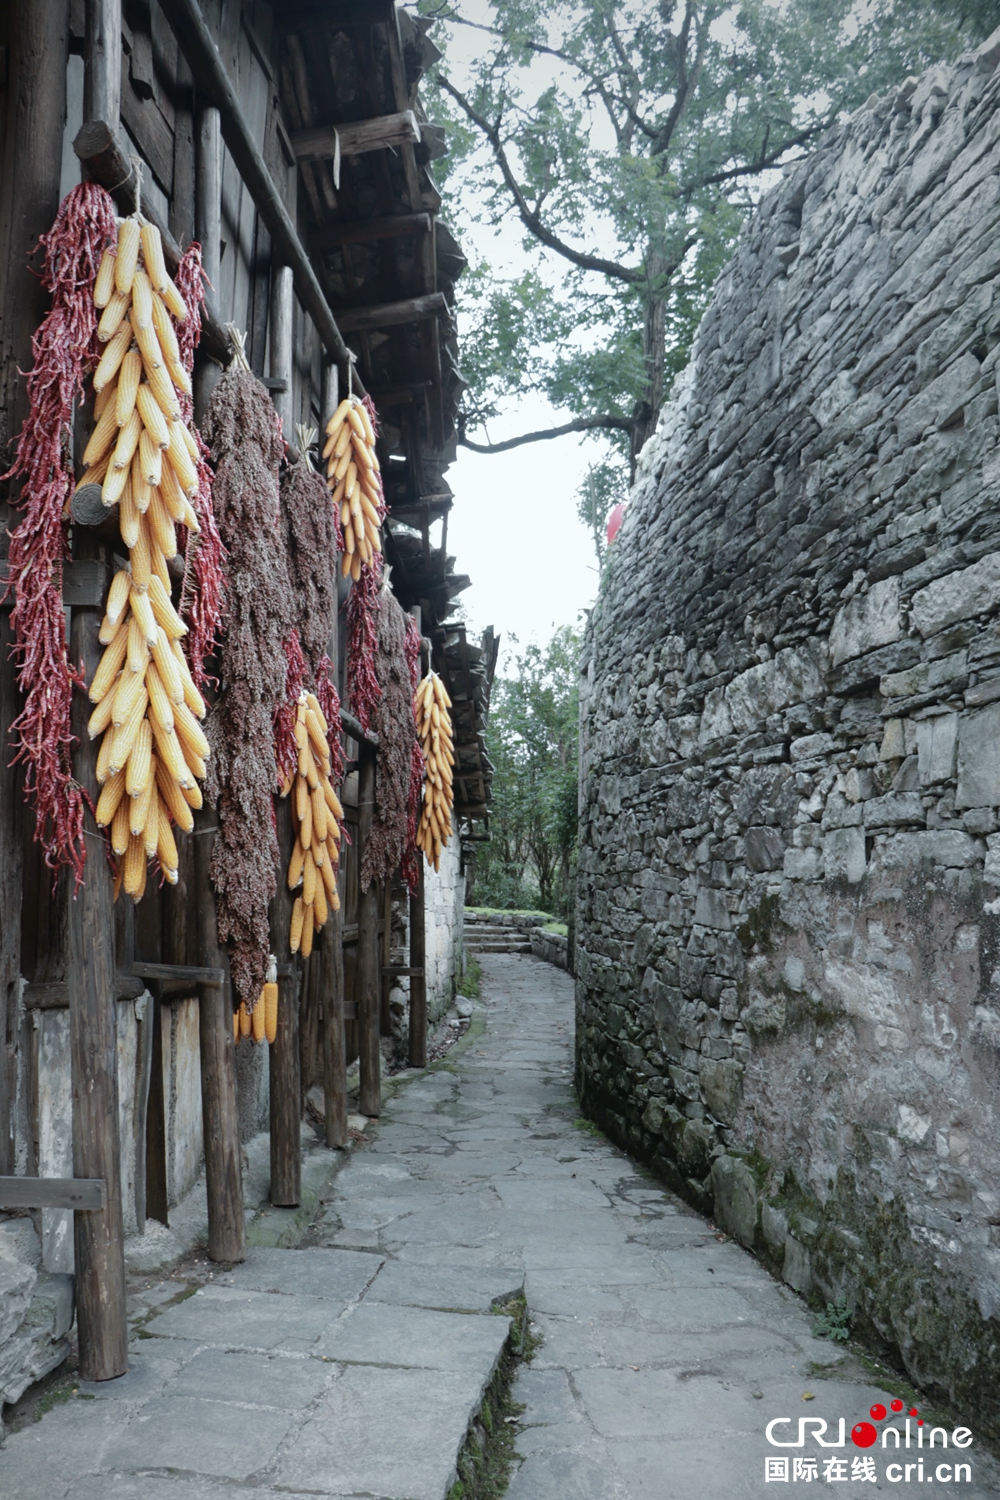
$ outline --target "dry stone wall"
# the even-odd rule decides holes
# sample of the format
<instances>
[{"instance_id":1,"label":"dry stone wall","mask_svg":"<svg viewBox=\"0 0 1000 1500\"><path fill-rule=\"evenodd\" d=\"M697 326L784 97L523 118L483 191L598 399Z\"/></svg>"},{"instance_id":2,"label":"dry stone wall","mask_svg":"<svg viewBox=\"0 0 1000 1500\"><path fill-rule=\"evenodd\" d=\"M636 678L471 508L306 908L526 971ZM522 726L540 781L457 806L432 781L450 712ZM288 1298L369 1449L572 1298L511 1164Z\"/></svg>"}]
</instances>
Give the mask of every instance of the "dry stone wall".
<instances>
[{"instance_id":1,"label":"dry stone wall","mask_svg":"<svg viewBox=\"0 0 1000 1500\"><path fill-rule=\"evenodd\" d=\"M763 200L717 288L684 373L641 460L639 477L589 628L583 656L580 874L577 924L578 1080L588 1113L803 1292L848 1300L855 1329L994 1433L1000 1433L1000 429L1000 32L978 51L862 108Z\"/></svg>"}]
</instances>

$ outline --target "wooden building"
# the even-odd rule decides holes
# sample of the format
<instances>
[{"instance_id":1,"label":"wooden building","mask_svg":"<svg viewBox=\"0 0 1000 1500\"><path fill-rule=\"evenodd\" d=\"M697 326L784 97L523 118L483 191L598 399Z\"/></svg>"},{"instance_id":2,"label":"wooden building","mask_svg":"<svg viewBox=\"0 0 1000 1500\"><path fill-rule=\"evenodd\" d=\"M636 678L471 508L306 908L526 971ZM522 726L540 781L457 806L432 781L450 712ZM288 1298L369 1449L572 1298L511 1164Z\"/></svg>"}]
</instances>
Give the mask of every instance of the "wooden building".
<instances>
[{"instance_id":1,"label":"wooden building","mask_svg":"<svg viewBox=\"0 0 1000 1500\"><path fill-rule=\"evenodd\" d=\"M443 221L431 163L446 147L419 102L420 75L438 58L425 22L386 0L9 0L0 14L0 448L8 456L26 412L23 372L48 301L28 258L82 172L110 191L122 215L136 207L163 231L168 267L197 238L211 287L195 371L196 418L233 353L228 324L245 331L248 362L270 391L293 455L296 423L321 429L348 383L373 397L380 420L379 453L389 512L383 533L393 592L420 621L426 660L444 679L455 705L457 831L447 857L460 861L460 836L486 817L491 773L483 736L497 642L471 642L449 615L469 579L456 573L446 543L452 496L444 475L456 452L455 412L461 393L453 287L466 262ZM304 964L287 950L288 895L279 887L271 926L284 1004L278 1038L270 1049L233 1049L226 951L219 945L205 872L213 827L204 821L183 857L179 886L115 905L92 821L86 885L74 901L65 870L53 887L32 840L20 769L9 766L8 730L19 709L7 612L0 611L0 1211L29 1213L41 1234L45 1271L75 1274L83 1373L102 1379L122 1372L125 1359L123 1239L152 1217L164 1220L206 1160L212 1256L231 1262L244 1253L239 1141L270 1119L273 1202L298 1201L300 1116L306 1094L319 1088L329 1145L346 1142L345 1066L360 1060L362 1110L379 1113L379 1037L391 1026L390 986L408 987L411 1060L426 1061L423 891L406 904L401 888L357 890L375 762L373 741L345 709L346 813L355 835L341 872L343 910ZM74 514L63 590L71 655L92 662L116 541ZM5 530L18 522L17 494L0 485ZM73 771L85 785L93 752L80 744ZM0 1402L18 1395L16 1371L0 1389Z\"/></svg>"}]
</instances>

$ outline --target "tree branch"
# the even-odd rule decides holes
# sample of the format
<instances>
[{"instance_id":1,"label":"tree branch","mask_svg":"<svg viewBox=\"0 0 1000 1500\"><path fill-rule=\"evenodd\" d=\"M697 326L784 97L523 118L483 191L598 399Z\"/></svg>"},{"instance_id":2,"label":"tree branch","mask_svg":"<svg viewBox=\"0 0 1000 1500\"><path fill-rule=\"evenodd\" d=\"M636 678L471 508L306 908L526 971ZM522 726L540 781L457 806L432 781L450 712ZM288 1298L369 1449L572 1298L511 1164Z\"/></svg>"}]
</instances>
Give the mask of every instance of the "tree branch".
<instances>
[{"instance_id":1,"label":"tree branch","mask_svg":"<svg viewBox=\"0 0 1000 1500\"><path fill-rule=\"evenodd\" d=\"M458 438L459 444L475 452L485 454L496 454L533 442L548 440L575 433L602 429L607 430L618 430L631 433L634 421L630 418L611 415L577 419L561 426L529 433L497 443L478 444L465 437L463 432Z\"/></svg>"},{"instance_id":2,"label":"tree branch","mask_svg":"<svg viewBox=\"0 0 1000 1500\"><path fill-rule=\"evenodd\" d=\"M753 175L774 166L786 152L804 143L817 134L828 128L830 121L821 121L805 129L793 137L784 141L769 154L763 154L754 161L743 163L735 167L709 175L680 187L671 194L674 198L685 197L701 189L746 175Z\"/></svg>"},{"instance_id":3,"label":"tree branch","mask_svg":"<svg viewBox=\"0 0 1000 1500\"><path fill-rule=\"evenodd\" d=\"M444 75L439 73L436 80L461 107L468 117L481 131L489 142L505 183L515 203L521 220L532 235L543 244L582 269L591 270L630 284L639 284L644 278L643 269L625 267L616 262L578 251L555 235L529 206L518 184L501 141L498 127L491 125Z\"/></svg>"}]
</instances>

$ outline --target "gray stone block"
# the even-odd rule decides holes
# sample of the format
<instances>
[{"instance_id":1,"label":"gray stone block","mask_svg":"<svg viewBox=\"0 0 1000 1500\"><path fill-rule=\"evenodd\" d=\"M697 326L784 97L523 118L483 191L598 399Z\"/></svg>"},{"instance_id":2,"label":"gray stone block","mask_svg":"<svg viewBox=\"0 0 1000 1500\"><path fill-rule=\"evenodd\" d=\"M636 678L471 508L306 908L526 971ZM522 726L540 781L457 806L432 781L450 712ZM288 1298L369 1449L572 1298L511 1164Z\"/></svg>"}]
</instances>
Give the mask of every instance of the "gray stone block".
<instances>
[{"instance_id":1,"label":"gray stone block","mask_svg":"<svg viewBox=\"0 0 1000 1500\"><path fill-rule=\"evenodd\" d=\"M813 1282L811 1256L810 1251L792 1236L788 1235L785 1240L782 1273L783 1280L795 1290L806 1296L811 1291Z\"/></svg>"},{"instance_id":2,"label":"gray stone block","mask_svg":"<svg viewBox=\"0 0 1000 1500\"><path fill-rule=\"evenodd\" d=\"M825 877L830 880L842 879L854 884L863 879L867 868L864 832L859 826L832 828L823 841Z\"/></svg>"},{"instance_id":3,"label":"gray stone block","mask_svg":"<svg viewBox=\"0 0 1000 1500\"><path fill-rule=\"evenodd\" d=\"M831 659L834 665L899 639L902 633L899 582L897 578L889 578L873 585L866 593L857 595L846 603L835 616L830 636Z\"/></svg>"},{"instance_id":4,"label":"gray stone block","mask_svg":"<svg viewBox=\"0 0 1000 1500\"><path fill-rule=\"evenodd\" d=\"M756 1236L758 1213L758 1201L756 1183L750 1170L742 1159L723 1154L712 1163L711 1173L717 1222L744 1245L751 1246Z\"/></svg>"},{"instance_id":5,"label":"gray stone block","mask_svg":"<svg viewBox=\"0 0 1000 1500\"><path fill-rule=\"evenodd\" d=\"M992 806L1000 805L1000 757L997 753L1000 733L1000 702L974 712L962 715L960 721L957 763L958 775L955 803L957 808Z\"/></svg>"}]
</instances>

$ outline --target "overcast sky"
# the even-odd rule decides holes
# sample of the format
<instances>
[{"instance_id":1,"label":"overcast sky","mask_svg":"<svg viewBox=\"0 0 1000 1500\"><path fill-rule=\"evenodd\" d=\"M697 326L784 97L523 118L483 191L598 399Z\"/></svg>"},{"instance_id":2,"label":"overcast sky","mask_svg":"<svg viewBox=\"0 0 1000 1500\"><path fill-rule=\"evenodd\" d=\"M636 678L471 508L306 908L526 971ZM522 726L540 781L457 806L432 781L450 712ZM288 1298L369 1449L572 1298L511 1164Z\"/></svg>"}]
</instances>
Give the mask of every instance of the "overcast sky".
<instances>
[{"instance_id":1,"label":"overcast sky","mask_svg":"<svg viewBox=\"0 0 1000 1500\"><path fill-rule=\"evenodd\" d=\"M472 586L461 598L472 634L491 624L501 634L544 643L558 625L576 624L581 611L593 602L598 581L592 538L576 515L578 496L588 466L607 454L605 446L591 438L573 435L486 457L462 448L446 476L456 498L449 520L448 551L456 556L458 572L472 576ZM539 265L538 257L523 250L522 234L515 216L499 229L470 223L465 213L452 224L471 261L478 252L503 276ZM535 394L511 403L501 417L489 424L489 439L493 442L570 420L572 413L555 411ZM431 37L447 52L448 70L460 87L467 81L463 61L472 59L484 39L472 29L435 26ZM491 13L483 0L467 0L462 11L472 19L488 22ZM462 187L474 205L476 170L471 171ZM459 282L459 338L461 343L461 286ZM562 262L551 256L557 274L561 274ZM469 436L483 442L482 430Z\"/></svg>"}]
</instances>

